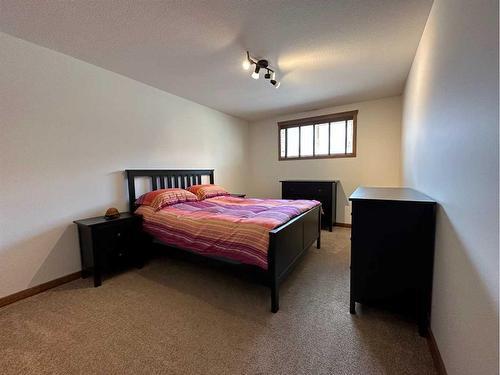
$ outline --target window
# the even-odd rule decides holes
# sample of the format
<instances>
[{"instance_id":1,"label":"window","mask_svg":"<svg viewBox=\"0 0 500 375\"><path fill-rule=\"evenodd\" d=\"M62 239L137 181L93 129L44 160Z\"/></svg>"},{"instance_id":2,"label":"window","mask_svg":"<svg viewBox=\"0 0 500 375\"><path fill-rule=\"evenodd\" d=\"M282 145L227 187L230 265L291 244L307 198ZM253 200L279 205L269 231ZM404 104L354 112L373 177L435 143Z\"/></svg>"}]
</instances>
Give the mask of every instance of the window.
<instances>
[{"instance_id":1,"label":"window","mask_svg":"<svg viewBox=\"0 0 500 375\"><path fill-rule=\"evenodd\" d=\"M279 133L279 160L325 158L356 157L356 120L358 111L352 111L335 114L294 120L278 123Z\"/></svg>"}]
</instances>

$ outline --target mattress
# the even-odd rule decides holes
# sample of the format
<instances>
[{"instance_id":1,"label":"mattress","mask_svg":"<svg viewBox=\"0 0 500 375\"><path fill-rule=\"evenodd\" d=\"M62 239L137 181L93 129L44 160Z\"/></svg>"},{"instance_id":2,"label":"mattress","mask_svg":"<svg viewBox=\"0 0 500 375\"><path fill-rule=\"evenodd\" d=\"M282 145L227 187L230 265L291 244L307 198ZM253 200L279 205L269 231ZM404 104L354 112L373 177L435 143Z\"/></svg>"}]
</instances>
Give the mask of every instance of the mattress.
<instances>
[{"instance_id":1,"label":"mattress","mask_svg":"<svg viewBox=\"0 0 500 375\"><path fill-rule=\"evenodd\" d=\"M269 243L269 231L283 224L304 212L320 204L318 201L300 200L252 199L225 196L220 196L200 201L181 203L166 207L156 212L149 206L141 206L136 210L136 214L142 215L144 230L163 243L177 248L186 249L205 255L225 258L242 263L254 265L264 269L268 268L267 255Z\"/></svg>"}]
</instances>

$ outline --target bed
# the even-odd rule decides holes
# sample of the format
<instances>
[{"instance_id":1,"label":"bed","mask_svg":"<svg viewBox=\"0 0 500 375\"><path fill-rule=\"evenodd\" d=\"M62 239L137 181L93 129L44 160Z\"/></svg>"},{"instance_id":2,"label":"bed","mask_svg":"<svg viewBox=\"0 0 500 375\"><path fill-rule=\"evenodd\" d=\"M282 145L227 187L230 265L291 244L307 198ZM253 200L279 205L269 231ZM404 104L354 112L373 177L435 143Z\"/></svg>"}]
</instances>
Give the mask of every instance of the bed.
<instances>
[{"instance_id":1,"label":"bed","mask_svg":"<svg viewBox=\"0 0 500 375\"><path fill-rule=\"evenodd\" d=\"M315 242L318 249L320 248L321 208L319 202L251 199L230 197L226 196L211 198L198 202L187 202L174 205L156 212L149 207L136 205L136 178L146 178L150 180L150 190L154 190L173 187L184 188L205 182L214 183L214 171L210 169L201 170L126 170L128 185L130 211L141 215L143 219L143 231L167 246L190 251L223 261L244 263L256 268L265 273L267 284L271 290L271 311L275 313L279 310L279 286L307 249Z\"/></svg>"}]
</instances>

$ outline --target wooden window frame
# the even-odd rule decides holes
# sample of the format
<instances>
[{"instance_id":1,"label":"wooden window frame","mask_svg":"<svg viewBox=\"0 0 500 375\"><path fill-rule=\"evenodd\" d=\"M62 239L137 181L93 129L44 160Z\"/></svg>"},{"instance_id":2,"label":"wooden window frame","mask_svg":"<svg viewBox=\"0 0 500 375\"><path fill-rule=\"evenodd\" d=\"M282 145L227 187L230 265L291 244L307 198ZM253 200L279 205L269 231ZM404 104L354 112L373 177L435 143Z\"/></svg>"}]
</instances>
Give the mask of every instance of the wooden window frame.
<instances>
[{"instance_id":1,"label":"wooden window frame","mask_svg":"<svg viewBox=\"0 0 500 375\"><path fill-rule=\"evenodd\" d=\"M282 161L291 160L326 159L335 158L347 158L356 157L357 143L357 118L358 110L344 112L312 117L279 122L277 123L278 127L278 160ZM300 156L301 141L300 136L302 126L306 126L313 125L313 155L315 152L315 125L324 123L328 123L328 155ZM352 153L330 154L330 144L331 122L346 121L345 143L346 141L345 149L347 152L347 120L353 120L353 144ZM295 157L287 157L287 128L299 127L299 156ZM285 156L281 157L281 130L285 128Z\"/></svg>"}]
</instances>

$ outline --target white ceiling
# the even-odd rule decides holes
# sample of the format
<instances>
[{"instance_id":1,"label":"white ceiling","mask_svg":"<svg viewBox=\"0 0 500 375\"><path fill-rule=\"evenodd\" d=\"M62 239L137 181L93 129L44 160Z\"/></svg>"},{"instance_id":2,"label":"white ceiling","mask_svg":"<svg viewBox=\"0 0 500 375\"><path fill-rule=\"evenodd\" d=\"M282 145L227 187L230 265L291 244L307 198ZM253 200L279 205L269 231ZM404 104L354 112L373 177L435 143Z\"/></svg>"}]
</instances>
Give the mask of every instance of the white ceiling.
<instances>
[{"instance_id":1,"label":"white ceiling","mask_svg":"<svg viewBox=\"0 0 500 375\"><path fill-rule=\"evenodd\" d=\"M249 120L254 120L276 115L400 94L432 4L431 0L282 0L252 1L226 0L167 0L163 1L85 0L68 1L42 0L0 0L0 30L18 37L72 56L226 113ZM278 90L262 79L253 80L241 65L247 49L256 57L266 58L277 68L282 84Z\"/></svg>"}]
</instances>

